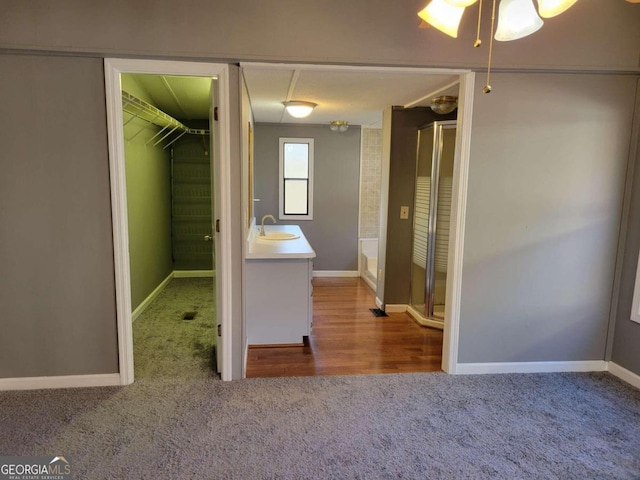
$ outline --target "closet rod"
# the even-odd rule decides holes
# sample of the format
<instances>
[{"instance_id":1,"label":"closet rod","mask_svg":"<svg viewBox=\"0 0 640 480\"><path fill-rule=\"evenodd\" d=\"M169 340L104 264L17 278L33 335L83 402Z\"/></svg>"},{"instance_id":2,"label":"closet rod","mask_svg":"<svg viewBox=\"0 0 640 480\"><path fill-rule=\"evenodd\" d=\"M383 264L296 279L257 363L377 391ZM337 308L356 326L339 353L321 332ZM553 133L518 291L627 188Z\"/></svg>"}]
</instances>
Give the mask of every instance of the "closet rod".
<instances>
[{"instance_id":1,"label":"closet rod","mask_svg":"<svg viewBox=\"0 0 640 480\"><path fill-rule=\"evenodd\" d=\"M166 149L185 134L200 135L209 135L211 130L205 129L194 129L189 127L152 105L123 90L122 91L122 105L123 111L133 116L123 124L126 125L134 118L138 118L161 128L147 143L147 144L168 130L170 131L154 144L155 146L177 131L179 134L168 142L163 148ZM144 130L144 127L128 139L131 140Z\"/></svg>"}]
</instances>

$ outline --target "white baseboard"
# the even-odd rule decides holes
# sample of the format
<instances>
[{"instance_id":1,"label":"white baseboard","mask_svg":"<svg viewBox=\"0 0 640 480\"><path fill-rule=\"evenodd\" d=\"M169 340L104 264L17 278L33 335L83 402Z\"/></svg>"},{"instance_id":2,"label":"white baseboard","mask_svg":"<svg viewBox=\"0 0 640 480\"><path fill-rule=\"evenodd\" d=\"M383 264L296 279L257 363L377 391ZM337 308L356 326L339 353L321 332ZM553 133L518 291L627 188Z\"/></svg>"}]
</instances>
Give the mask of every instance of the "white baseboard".
<instances>
[{"instance_id":1,"label":"white baseboard","mask_svg":"<svg viewBox=\"0 0 640 480\"><path fill-rule=\"evenodd\" d=\"M0 391L15 390L30 390L43 389L66 388L79 388L94 387L117 386L121 385L121 378L119 373L111 374L80 375L64 376L36 377L12 378L0 378Z\"/></svg>"},{"instance_id":2,"label":"white baseboard","mask_svg":"<svg viewBox=\"0 0 640 480\"><path fill-rule=\"evenodd\" d=\"M211 278L215 277L215 270L174 270L173 273L174 278Z\"/></svg>"},{"instance_id":3,"label":"white baseboard","mask_svg":"<svg viewBox=\"0 0 640 480\"><path fill-rule=\"evenodd\" d=\"M596 360L592 361L525 362L501 363L457 363L455 370L455 374L487 374L510 373L540 373L563 372L599 372L607 370L607 363L603 360Z\"/></svg>"},{"instance_id":4,"label":"white baseboard","mask_svg":"<svg viewBox=\"0 0 640 480\"><path fill-rule=\"evenodd\" d=\"M382 309L383 305L382 301L376 296L375 302L378 308L381 309Z\"/></svg>"},{"instance_id":5,"label":"white baseboard","mask_svg":"<svg viewBox=\"0 0 640 480\"><path fill-rule=\"evenodd\" d=\"M318 270L313 270L313 277L350 277L348 278L355 277L359 277L360 275L358 271L340 271Z\"/></svg>"},{"instance_id":6,"label":"white baseboard","mask_svg":"<svg viewBox=\"0 0 640 480\"><path fill-rule=\"evenodd\" d=\"M174 272L171 272L136 308L132 313L132 322L136 320L146 309L159 294L163 291L174 276Z\"/></svg>"},{"instance_id":7,"label":"white baseboard","mask_svg":"<svg viewBox=\"0 0 640 480\"><path fill-rule=\"evenodd\" d=\"M444 320L436 320L424 317L421 313L411 306L407 305L406 311L411 318L417 323L422 326L442 330L444 329Z\"/></svg>"},{"instance_id":8,"label":"white baseboard","mask_svg":"<svg viewBox=\"0 0 640 480\"><path fill-rule=\"evenodd\" d=\"M372 289L375 294L377 287L376 283L371 280L367 275L360 275L360 278Z\"/></svg>"},{"instance_id":9,"label":"white baseboard","mask_svg":"<svg viewBox=\"0 0 640 480\"><path fill-rule=\"evenodd\" d=\"M608 362L608 371L613 375L635 387L640 389L640 375L636 374L617 364L613 362Z\"/></svg>"},{"instance_id":10,"label":"white baseboard","mask_svg":"<svg viewBox=\"0 0 640 480\"><path fill-rule=\"evenodd\" d=\"M403 313L407 311L407 305L405 304L386 304L385 307L384 311L387 313Z\"/></svg>"}]
</instances>

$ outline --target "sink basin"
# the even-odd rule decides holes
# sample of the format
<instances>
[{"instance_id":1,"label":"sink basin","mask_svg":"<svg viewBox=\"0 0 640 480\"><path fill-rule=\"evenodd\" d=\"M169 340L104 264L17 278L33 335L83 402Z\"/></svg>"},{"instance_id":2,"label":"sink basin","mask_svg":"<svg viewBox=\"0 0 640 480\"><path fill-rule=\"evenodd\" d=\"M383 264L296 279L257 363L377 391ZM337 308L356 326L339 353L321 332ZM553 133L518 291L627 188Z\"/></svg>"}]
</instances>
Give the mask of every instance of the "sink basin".
<instances>
[{"instance_id":1,"label":"sink basin","mask_svg":"<svg viewBox=\"0 0 640 480\"><path fill-rule=\"evenodd\" d=\"M292 233L280 232L269 232L264 236L258 236L258 239L263 240L276 240L274 241L291 240L299 238L300 236Z\"/></svg>"}]
</instances>

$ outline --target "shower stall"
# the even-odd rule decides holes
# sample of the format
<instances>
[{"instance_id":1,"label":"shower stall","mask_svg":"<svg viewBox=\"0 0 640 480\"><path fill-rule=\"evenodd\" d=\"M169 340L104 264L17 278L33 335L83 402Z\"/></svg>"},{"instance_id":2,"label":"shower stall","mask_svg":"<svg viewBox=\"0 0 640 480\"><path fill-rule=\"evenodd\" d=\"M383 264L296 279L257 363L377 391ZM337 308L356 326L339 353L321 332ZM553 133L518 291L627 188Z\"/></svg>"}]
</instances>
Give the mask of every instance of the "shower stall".
<instances>
[{"instance_id":1,"label":"shower stall","mask_svg":"<svg viewBox=\"0 0 640 480\"><path fill-rule=\"evenodd\" d=\"M449 237L456 128L456 120L452 121L436 121L425 126L419 130L416 167L411 275L411 295L408 313L422 325L443 329L446 292Z\"/></svg>"}]
</instances>

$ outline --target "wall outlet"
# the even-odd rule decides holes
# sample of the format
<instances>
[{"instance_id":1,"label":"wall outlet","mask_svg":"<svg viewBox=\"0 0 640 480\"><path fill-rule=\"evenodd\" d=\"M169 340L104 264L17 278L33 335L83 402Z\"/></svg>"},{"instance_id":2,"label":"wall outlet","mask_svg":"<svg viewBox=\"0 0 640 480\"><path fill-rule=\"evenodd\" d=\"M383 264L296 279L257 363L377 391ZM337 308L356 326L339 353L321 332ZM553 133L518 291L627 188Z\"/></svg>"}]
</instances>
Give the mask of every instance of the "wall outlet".
<instances>
[{"instance_id":1,"label":"wall outlet","mask_svg":"<svg viewBox=\"0 0 640 480\"><path fill-rule=\"evenodd\" d=\"M409 206L401 206L400 213L400 219L408 219L409 217Z\"/></svg>"}]
</instances>

